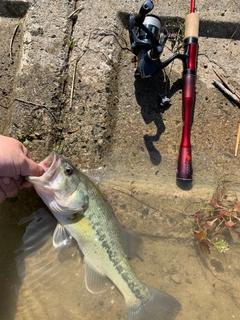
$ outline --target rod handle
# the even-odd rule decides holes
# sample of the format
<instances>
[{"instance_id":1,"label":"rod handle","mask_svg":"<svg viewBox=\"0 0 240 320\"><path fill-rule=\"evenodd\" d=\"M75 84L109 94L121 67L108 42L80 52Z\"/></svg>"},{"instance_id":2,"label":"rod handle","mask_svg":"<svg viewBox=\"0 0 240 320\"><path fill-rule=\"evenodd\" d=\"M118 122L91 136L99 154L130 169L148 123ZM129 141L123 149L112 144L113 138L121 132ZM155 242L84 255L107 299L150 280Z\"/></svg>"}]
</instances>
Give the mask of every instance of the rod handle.
<instances>
[{"instance_id":1,"label":"rod handle","mask_svg":"<svg viewBox=\"0 0 240 320\"><path fill-rule=\"evenodd\" d=\"M191 146L185 147L180 146L179 155L177 171L177 180L187 181L190 182L192 181L192 175L193 171L192 169L191 150Z\"/></svg>"},{"instance_id":2,"label":"rod handle","mask_svg":"<svg viewBox=\"0 0 240 320\"><path fill-rule=\"evenodd\" d=\"M198 38L199 34L199 15L196 13L191 13L187 15L185 21L185 30L184 39L191 37Z\"/></svg>"}]
</instances>

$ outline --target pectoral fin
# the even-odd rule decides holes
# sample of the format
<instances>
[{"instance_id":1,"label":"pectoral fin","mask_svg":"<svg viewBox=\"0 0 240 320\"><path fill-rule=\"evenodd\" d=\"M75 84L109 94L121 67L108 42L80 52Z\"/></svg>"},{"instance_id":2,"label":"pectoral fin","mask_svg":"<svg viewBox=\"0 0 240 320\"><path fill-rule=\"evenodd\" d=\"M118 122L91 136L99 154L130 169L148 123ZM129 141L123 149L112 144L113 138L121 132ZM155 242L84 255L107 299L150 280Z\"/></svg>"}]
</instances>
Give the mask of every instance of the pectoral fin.
<instances>
[{"instance_id":1,"label":"pectoral fin","mask_svg":"<svg viewBox=\"0 0 240 320\"><path fill-rule=\"evenodd\" d=\"M72 240L72 238L68 233L64 227L60 224L59 223L55 229L53 236L53 246L56 248L58 248L67 244Z\"/></svg>"},{"instance_id":2,"label":"pectoral fin","mask_svg":"<svg viewBox=\"0 0 240 320\"><path fill-rule=\"evenodd\" d=\"M98 294L103 293L106 289L107 284L108 280L107 276L99 271L94 267L85 259L85 283L87 288L90 293L94 294Z\"/></svg>"}]
</instances>

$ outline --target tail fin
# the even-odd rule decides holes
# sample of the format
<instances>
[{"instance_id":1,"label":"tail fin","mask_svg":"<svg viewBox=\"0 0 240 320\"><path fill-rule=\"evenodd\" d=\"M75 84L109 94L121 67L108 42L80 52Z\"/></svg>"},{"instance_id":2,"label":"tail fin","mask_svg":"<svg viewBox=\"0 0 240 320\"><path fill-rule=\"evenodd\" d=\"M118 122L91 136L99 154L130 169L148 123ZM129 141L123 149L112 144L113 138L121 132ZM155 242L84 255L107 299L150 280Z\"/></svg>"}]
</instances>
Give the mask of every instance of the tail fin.
<instances>
[{"instance_id":1,"label":"tail fin","mask_svg":"<svg viewBox=\"0 0 240 320\"><path fill-rule=\"evenodd\" d=\"M180 303L176 299L169 295L154 288L147 286L150 294L150 297L143 300L140 305L135 306L127 307L128 320L174 320L181 308Z\"/></svg>"}]
</instances>

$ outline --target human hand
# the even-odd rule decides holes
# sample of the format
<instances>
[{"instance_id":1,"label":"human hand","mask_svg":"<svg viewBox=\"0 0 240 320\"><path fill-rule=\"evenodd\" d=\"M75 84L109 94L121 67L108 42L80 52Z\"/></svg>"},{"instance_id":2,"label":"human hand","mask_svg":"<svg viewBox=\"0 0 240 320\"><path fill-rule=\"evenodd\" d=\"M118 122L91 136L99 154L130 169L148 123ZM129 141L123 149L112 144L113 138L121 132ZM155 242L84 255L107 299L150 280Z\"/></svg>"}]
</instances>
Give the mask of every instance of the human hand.
<instances>
[{"instance_id":1,"label":"human hand","mask_svg":"<svg viewBox=\"0 0 240 320\"><path fill-rule=\"evenodd\" d=\"M43 168L36 163L31 159L27 149L22 143L15 139L7 137L0 135L0 202L8 198L15 197L18 193L19 189L23 187L29 187L32 185L27 181L23 177L28 175L39 176L43 174L44 172Z\"/></svg>"}]
</instances>

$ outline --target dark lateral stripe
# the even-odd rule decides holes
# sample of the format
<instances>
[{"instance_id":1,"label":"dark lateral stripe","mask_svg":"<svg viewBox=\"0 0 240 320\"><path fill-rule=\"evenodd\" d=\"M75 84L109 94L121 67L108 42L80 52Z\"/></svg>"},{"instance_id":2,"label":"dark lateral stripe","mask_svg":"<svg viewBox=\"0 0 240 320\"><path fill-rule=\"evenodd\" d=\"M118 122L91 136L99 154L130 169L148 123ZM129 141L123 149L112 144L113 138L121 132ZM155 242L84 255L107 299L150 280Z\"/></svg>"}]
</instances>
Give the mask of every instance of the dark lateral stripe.
<instances>
[{"instance_id":1,"label":"dark lateral stripe","mask_svg":"<svg viewBox=\"0 0 240 320\"><path fill-rule=\"evenodd\" d=\"M125 270L121 263L121 258L118 252L112 248L112 247L111 243L108 243L107 239L106 234L103 230L101 223L98 223L95 218L94 215L88 214L87 220L88 218L88 220L91 224L97 235L98 239L101 244L102 248L106 251L110 260L113 264L113 266L121 276L124 281L126 282L130 289L137 299L142 299L146 297L141 294L141 283L140 286L137 285L135 280L132 279L131 274ZM122 259L123 261L125 258Z\"/></svg>"}]
</instances>

